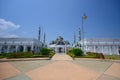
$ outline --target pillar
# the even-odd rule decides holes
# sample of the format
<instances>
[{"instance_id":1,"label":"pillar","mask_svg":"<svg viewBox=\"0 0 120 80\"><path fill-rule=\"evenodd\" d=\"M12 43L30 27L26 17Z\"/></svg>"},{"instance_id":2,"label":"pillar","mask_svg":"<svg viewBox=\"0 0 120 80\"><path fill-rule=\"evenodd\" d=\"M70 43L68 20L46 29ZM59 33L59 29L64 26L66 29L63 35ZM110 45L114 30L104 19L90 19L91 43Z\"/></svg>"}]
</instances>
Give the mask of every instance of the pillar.
<instances>
[{"instance_id":1,"label":"pillar","mask_svg":"<svg viewBox=\"0 0 120 80\"><path fill-rule=\"evenodd\" d=\"M26 46L24 44L23 51L24 52L26 52Z\"/></svg>"},{"instance_id":2,"label":"pillar","mask_svg":"<svg viewBox=\"0 0 120 80\"><path fill-rule=\"evenodd\" d=\"M112 54L111 51L111 46L109 46L109 54L111 55Z\"/></svg>"},{"instance_id":3,"label":"pillar","mask_svg":"<svg viewBox=\"0 0 120 80\"><path fill-rule=\"evenodd\" d=\"M8 45L7 49L7 53L11 52L10 51L10 45Z\"/></svg>"},{"instance_id":4,"label":"pillar","mask_svg":"<svg viewBox=\"0 0 120 80\"><path fill-rule=\"evenodd\" d=\"M95 48L96 49L94 44L94 52L96 51Z\"/></svg>"},{"instance_id":5,"label":"pillar","mask_svg":"<svg viewBox=\"0 0 120 80\"><path fill-rule=\"evenodd\" d=\"M67 51L66 50L66 43L65 46L65 55Z\"/></svg>"},{"instance_id":6,"label":"pillar","mask_svg":"<svg viewBox=\"0 0 120 80\"><path fill-rule=\"evenodd\" d=\"M55 54L57 51L57 45L55 45Z\"/></svg>"},{"instance_id":7,"label":"pillar","mask_svg":"<svg viewBox=\"0 0 120 80\"><path fill-rule=\"evenodd\" d=\"M16 52L18 52L18 45L16 45Z\"/></svg>"},{"instance_id":8,"label":"pillar","mask_svg":"<svg viewBox=\"0 0 120 80\"><path fill-rule=\"evenodd\" d=\"M119 46L117 46L117 55L119 55Z\"/></svg>"},{"instance_id":9,"label":"pillar","mask_svg":"<svg viewBox=\"0 0 120 80\"><path fill-rule=\"evenodd\" d=\"M102 53L104 53L103 48L103 44L102 47Z\"/></svg>"},{"instance_id":10,"label":"pillar","mask_svg":"<svg viewBox=\"0 0 120 80\"><path fill-rule=\"evenodd\" d=\"M0 46L0 54L2 50L2 46Z\"/></svg>"}]
</instances>

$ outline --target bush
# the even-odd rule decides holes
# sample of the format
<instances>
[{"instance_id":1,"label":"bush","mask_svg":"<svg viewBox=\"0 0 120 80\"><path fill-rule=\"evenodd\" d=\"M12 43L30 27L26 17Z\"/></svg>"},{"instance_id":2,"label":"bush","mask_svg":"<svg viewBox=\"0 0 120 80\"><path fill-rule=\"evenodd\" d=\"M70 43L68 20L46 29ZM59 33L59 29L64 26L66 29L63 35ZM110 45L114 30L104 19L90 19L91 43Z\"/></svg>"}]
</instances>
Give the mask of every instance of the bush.
<instances>
[{"instance_id":1,"label":"bush","mask_svg":"<svg viewBox=\"0 0 120 80\"><path fill-rule=\"evenodd\" d=\"M83 56L83 51L81 49L77 48L73 48L71 49L70 49L68 54L72 57L76 57Z\"/></svg>"},{"instance_id":2,"label":"bush","mask_svg":"<svg viewBox=\"0 0 120 80\"><path fill-rule=\"evenodd\" d=\"M28 52L19 52L15 53L7 53L6 56L8 58L29 58L33 57L33 54Z\"/></svg>"},{"instance_id":3,"label":"bush","mask_svg":"<svg viewBox=\"0 0 120 80\"><path fill-rule=\"evenodd\" d=\"M55 53L51 52L49 55L49 58L52 58L53 57Z\"/></svg>"},{"instance_id":4,"label":"bush","mask_svg":"<svg viewBox=\"0 0 120 80\"><path fill-rule=\"evenodd\" d=\"M105 57L105 59L116 59L120 60L120 55L104 55Z\"/></svg>"},{"instance_id":5,"label":"bush","mask_svg":"<svg viewBox=\"0 0 120 80\"><path fill-rule=\"evenodd\" d=\"M41 48L40 51L41 54L44 55L49 55L51 53L51 49L45 48Z\"/></svg>"},{"instance_id":6,"label":"bush","mask_svg":"<svg viewBox=\"0 0 120 80\"><path fill-rule=\"evenodd\" d=\"M86 57L91 58L100 58L100 57L99 53L91 52L87 52L86 55L87 53Z\"/></svg>"}]
</instances>

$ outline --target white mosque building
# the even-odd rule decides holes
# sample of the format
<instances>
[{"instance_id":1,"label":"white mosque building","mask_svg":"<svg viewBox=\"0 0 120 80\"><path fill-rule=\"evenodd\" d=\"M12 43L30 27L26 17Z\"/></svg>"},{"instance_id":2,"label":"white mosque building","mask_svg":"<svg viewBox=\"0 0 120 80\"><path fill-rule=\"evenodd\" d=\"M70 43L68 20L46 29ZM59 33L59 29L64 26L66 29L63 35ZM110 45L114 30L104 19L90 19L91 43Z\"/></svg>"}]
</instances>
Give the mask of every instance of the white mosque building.
<instances>
[{"instance_id":1,"label":"white mosque building","mask_svg":"<svg viewBox=\"0 0 120 80\"><path fill-rule=\"evenodd\" d=\"M69 51L70 45L69 41L66 41L62 38L64 37L58 36L55 41L51 41L49 45L49 48L53 49L55 53L61 53L59 54L63 53L67 53L68 49Z\"/></svg>"},{"instance_id":2,"label":"white mosque building","mask_svg":"<svg viewBox=\"0 0 120 80\"><path fill-rule=\"evenodd\" d=\"M120 38L89 38L82 40L81 37L80 27L78 31L79 35L78 33L79 39L78 43L77 41L76 43L76 37L74 34L74 42L73 47L81 48L84 52L84 53L89 52L93 52L102 53L106 55L120 55Z\"/></svg>"},{"instance_id":3,"label":"white mosque building","mask_svg":"<svg viewBox=\"0 0 120 80\"><path fill-rule=\"evenodd\" d=\"M45 47L46 47L45 40L45 35L44 33L44 38L43 42L41 41L40 40L41 35L40 37L41 30L40 32L40 28L39 26L38 39L32 38L0 38L0 55L1 53L5 53L20 52L27 52L31 51L36 53L40 51L40 48Z\"/></svg>"},{"instance_id":4,"label":"white mosque building","mask_svg":"<svg viewBox=\"0 0 120 80\"><path fill-rule=\"evenodd\" d=\"M18 52L27 52L31 51L35 52L39 52L40 48L41 48L42 44L39 40L32 38L0 38L0 53L5 53Z\"/></svg>"}]
</instances>

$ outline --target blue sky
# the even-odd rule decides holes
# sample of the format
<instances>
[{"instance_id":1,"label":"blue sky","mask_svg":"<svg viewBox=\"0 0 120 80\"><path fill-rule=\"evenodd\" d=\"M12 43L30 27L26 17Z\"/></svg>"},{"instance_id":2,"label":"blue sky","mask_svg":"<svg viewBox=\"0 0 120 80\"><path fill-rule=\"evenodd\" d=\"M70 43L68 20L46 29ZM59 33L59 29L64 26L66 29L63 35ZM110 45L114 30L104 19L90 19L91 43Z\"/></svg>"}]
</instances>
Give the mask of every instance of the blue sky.
<instances>
[{"instance_id":1,"label":"blue sky","mask_svg":"<svg viewBox=\"0 0 120 80\"><path fill-rule=\"evenodd\" d=\"M120 38L120 0L0 0L0 37L20 37L37 38L38 34L38 27L41 26L42 30L42 35L45 31L46 35L46 42L48 43L53 40L55 40L57 36L61 36L66 40L70 41L71 44L73 41L74 32L75 32L77 37L78 35L78 27L80 27L81 29L82 16L85 12L88 18L84 21L85 38ZM41 37L42 37L43 40L43 34Z\"/></svg>"}]
</instances>

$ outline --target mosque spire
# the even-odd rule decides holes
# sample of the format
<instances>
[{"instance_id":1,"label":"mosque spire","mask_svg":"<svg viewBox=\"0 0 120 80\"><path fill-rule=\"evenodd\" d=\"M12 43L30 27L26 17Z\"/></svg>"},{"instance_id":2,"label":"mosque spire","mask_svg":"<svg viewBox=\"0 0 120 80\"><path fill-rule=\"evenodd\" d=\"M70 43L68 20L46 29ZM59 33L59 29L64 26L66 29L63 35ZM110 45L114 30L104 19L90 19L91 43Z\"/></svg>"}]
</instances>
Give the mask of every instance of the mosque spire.
<instances>
[{"instance_id":1,"label":"mosque spire","mask_svg":"<svg viewBox=\"0 0 120 80\"><path fill-rule=\"evenodd\" d=\"M44 31L44 38L43 43L45 44L46 39L46 35Z\"/></svg>"},{"instance_id":2,"label":"mosque spire","mask_svg":"<svg viewBox=\"0 0 120 80\"><path fill-rule=\"evenodd\" d=\"M38 37L39 42L40 41L41 29L39 26Z\"/></svg>"},{"instance_id":3,"label":"mosque spire","mask_svg":"<svg viewBox=\"0 0 120 80\"><path fill-rule=\"evenodd\" d=\"M74 45L76 42L76 36L74 32Z\"/></svg>"},{"instance_id":4,"label":"mosque spire","mask_svg":"<svg viewBox=\"0 0 120 80\"><path fill-rule=\"evenodd\" d=\"M78 38L80 42L81 40L81 35L80 26L78 29Z\"/></svg>"}]
</instances>

